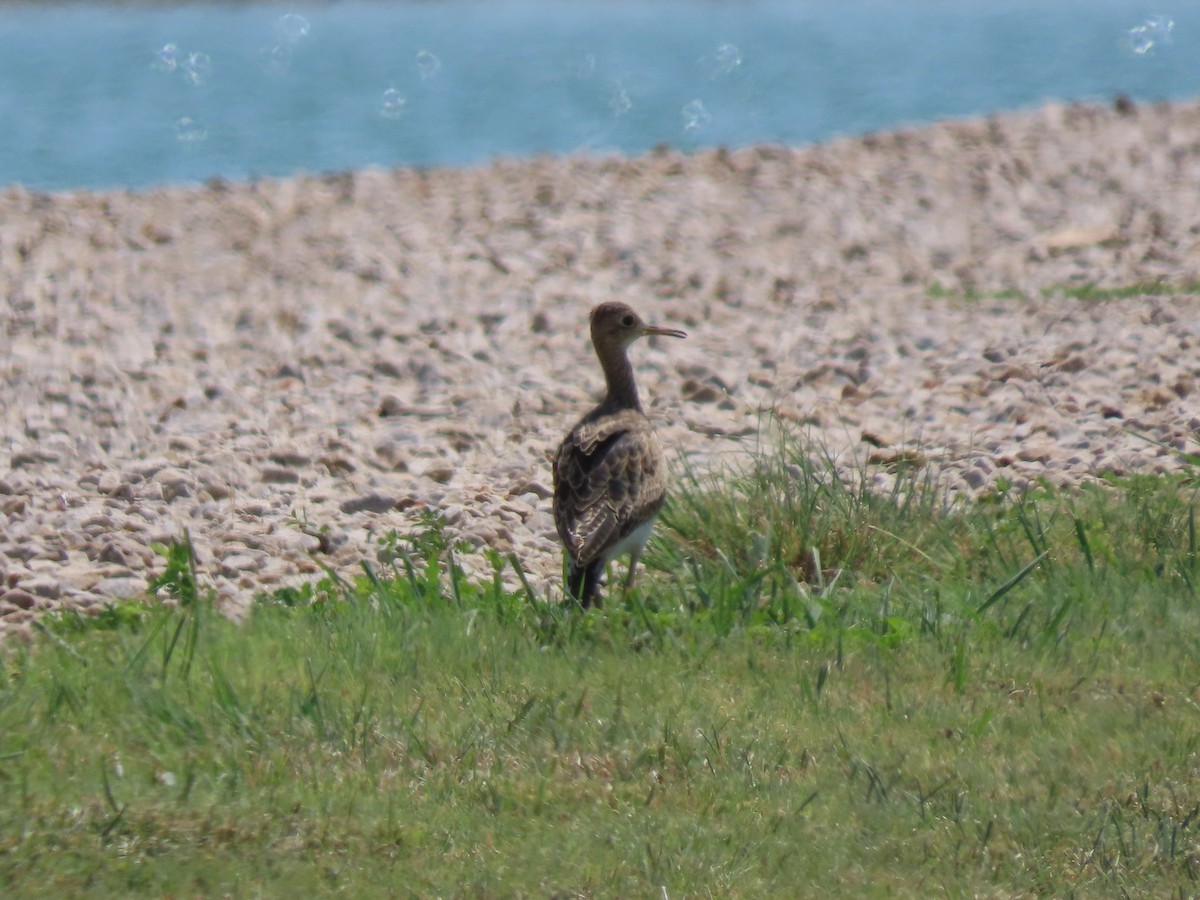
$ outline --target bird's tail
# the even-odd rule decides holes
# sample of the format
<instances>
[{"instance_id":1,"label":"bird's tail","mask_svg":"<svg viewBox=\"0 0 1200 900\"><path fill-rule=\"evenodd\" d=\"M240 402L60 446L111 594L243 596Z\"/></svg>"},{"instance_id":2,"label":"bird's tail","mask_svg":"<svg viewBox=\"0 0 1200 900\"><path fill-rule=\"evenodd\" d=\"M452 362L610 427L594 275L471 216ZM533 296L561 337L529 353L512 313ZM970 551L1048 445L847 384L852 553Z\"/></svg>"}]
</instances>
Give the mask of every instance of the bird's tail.
<instances>
[{"instance_id":1,"label":"bird's tail","mask_svg":"<svg viewBox=\"0 0 1200 900\"><path fill-rule=\"evenodd\" d=\"M571 561L568 566L567 579L568 592L585 608L595 605L599 607L601 603L598 593L598 589L604 568L604 560L601 558L586 564L581 564Z\"/></svg>"}]
</instances>

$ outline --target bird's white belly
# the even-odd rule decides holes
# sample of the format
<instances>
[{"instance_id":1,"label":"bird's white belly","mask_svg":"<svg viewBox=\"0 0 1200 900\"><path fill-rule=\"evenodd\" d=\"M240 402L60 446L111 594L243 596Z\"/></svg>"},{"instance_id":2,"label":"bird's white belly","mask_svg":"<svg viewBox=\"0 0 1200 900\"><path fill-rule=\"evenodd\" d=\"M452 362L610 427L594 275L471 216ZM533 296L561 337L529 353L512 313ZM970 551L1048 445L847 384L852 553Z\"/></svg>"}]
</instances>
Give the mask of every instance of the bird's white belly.
<instances>
[{"instance_id":1,"label":"bird's white belly","mask_svg":"<svg viewBox=\"0 0 1200 900\"><path fill-rule=\"evenodd\" d=\"M647 542L653 528L655 517L652 517L640 525L623 538L614 544L606 554L606 561L610 561L625 554L635 551L640 551Z\"/></svg>"}]
</instances>

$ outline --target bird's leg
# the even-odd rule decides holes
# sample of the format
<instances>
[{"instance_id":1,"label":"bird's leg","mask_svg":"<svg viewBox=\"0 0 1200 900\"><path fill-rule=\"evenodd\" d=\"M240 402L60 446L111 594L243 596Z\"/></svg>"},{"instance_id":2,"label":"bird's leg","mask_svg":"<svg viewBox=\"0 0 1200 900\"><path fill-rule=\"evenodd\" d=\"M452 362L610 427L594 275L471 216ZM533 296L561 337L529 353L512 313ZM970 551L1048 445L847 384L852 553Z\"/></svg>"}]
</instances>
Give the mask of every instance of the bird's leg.
<instances>
[{"instance_id":1,"label":"bird's leg","mask_svg":"<svg viewBox=\"0 0 1200 900\"><path fill-rule=\"evenodd\" d=\"M564 581L567 595L583 608L600 605L601 601L598 592L604 570L604 560L598 560L588 564L580 564L573 560L568 560Z\"/></svg>"},{"instance_id":2,"label":"bird's leg","mask_svg":"<svg viewBox=\"0 0 1200 900\"><path fill-rule=\"evenodd\" d=\"M641 548L635 548L631 551L628 572L624 584L624 589L629 590L632 586L635 577L636 569L641 553Z\"/></svg>"}]
</instances>

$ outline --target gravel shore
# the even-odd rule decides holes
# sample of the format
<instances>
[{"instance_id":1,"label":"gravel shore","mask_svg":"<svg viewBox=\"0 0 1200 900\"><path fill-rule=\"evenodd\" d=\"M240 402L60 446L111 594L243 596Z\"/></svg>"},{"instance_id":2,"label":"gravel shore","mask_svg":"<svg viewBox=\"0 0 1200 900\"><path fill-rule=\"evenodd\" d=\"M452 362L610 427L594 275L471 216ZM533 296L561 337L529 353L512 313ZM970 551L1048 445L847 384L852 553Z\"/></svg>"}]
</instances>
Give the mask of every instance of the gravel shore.
<instances>
[{"instance_id":1,"label":"gravel shore","mask_svg":"<svg viewBox=\"0 0 1200 900\"><path fill-rule=\"evenodd\" d=\"M849 465L868 465L886 481L890 462L919 453L949 491L969 494L1040 478L1071 485L1103 473L1168 472L1182 464L1171 448L1197 450L1200 432L1200 101L1139 107L1121 100L1110 107L1051 104L1039 110L848 139L802 149L768 146L685 156L665 149L640 158L507 159L479 169L374 171L139 192L41 194L14 187L0 192L0 364L6 384L0 420L0 635L26 632L38 611L69 606L87 610L142 591L158 560L149 547L188 530L227 614L242 615L257 593L315 578L323 565L353 575L383 534L417 530L428 510L441 512L452 535L520 556L536 583L557 584L560 561L550 510L548 454L603 387L587 338L587 311L602 300L625 299L651 321L688 330L688 340L639 344L633 352L644 400L670 453L707 468L755 443L764 411L771 409Z\"/></svg>"}]
</instances>

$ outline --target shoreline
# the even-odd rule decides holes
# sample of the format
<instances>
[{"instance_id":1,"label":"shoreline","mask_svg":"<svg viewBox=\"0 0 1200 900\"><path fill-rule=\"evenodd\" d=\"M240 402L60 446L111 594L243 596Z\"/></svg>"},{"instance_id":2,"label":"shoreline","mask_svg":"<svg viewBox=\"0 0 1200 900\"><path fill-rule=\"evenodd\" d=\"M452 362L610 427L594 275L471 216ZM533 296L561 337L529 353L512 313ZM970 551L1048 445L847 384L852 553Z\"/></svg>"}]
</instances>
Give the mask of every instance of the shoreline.
<instances>
[{"instance_id":1,"label":"shoreline","mask_svg":"<svg viewBox=\"0 0 1200 900\"><path fill-rule=\"evenodd\" d=\"M40 611L71 606L85 611L144 587L158 561L148 546L188 530L227 614L244 615L256 593L320 577L320 563L350 574L388 531L418 531L425 509L441 512L451 536L519 555L536 586L558 585L559 552L550 515L548 454L602 386L586 335L586 312L602 300L624 299L655 323L686 328L688 341L636 347L633 358L647 406L670 453L706 468L746 453L768 408L850 466L865 466L885 484L890 463L919 451L949 491L966 496L1042 478L1069 485L1105 474L1178 470L1171 448L1195 450L1200 437L1200 218L1187 185L1200 184L1200 100L1158 104L1062 105L803 146L654 152L635 158L576 156L497 161L468 169L384 169L184 187L47 193L11 186L0 191L0 276L9 349L0 359L11 394L0 424L0 636L25 634Z\"/></svg>"}]
</instances>

